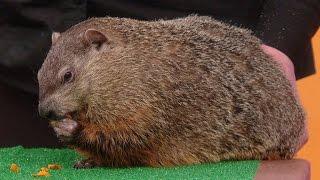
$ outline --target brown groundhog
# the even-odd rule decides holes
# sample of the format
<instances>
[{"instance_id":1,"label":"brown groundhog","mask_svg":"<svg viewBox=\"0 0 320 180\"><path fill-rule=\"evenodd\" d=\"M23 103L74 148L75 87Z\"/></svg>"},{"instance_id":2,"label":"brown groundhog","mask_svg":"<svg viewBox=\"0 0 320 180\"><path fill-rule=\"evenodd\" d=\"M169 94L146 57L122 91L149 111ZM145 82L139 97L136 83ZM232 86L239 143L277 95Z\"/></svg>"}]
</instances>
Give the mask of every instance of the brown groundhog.
<instances>
[{"instance_id":1,"label":"brown groundhog","mask_svg":"<svg viewBox=\"0 0 320 180\"><path fill-rule=\"evenodd\" d=\"M166 166L212 162L224 160L263 159L291 159L298 150L299 140L303 135L305 114L301 106L294 96L290 84L276 63L261 50L261 42L247 30L224 24L208 17L190 16L185 18L166 21L162 20L149 22L123 18L93 18L78 24L61 34L55 32L52 37L52 46L38 74L39 86L39 111L42 116L52 120L51 124L59 137L64 143L86 155L87 159L75 163L75 168L85 168L97 166Z\"/></svg>"}]
</instances>

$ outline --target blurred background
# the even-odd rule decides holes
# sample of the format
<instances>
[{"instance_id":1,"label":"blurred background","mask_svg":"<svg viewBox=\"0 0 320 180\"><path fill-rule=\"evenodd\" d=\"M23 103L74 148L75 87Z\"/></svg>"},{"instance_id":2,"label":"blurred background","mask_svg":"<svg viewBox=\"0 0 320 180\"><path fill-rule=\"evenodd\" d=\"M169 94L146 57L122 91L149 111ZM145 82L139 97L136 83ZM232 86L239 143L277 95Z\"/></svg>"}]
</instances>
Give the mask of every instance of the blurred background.
<instances>
[{"instance_id":1,"label":"blurred background","mask_svg":"<svg viewBox=\"0 0 320 180\"><path fill-rule=\"evenodd\" d=\"M319 156L320 150L320 72L319 74L320 66L320 30L318 30L317 34L313 37L312 42L315 56L315 60L316 68L319 71L314 75L298 80L298 89L302 103L307 111L309 135L309 141L298 154L298 158L307 159L311 164L312 174L311 172L312 179L320 179L320 160Z\"/></svg>"},{"instance_id":2,"label":"blurred background","mask_svg":"<svg viewBox=\"0 0 320 180\"><path fill-rule=\"evenodd\" d=\"M77 23L91 17L101 17L105 16L128 17L145 20L164 19L170 19L195 14L211 16L224 22L249 29L265 43L280 50L290 57L294 64L298 81L298 88L302 102L308 114L309 141L299 153L297 157L309 160L312 165L312 169L320 169L319 151L320 125L319 119L320 115L320 73L315 74L315 69L320 69L320 31L314 36L319 26L320 20L320 0L288 0L284 1L280 0L199 0L195 1L185 0L84 0L0 0L0 115L0 147L5 147L21 145L27 147L61 147L48 123L40 119L37 112L38 98L38 90L36 76L38 70L42 63L51 44L51 35L53 31L62 32ZM320 171L312 171L312 179L320 179Z\"/></svg>"}]
</instances>

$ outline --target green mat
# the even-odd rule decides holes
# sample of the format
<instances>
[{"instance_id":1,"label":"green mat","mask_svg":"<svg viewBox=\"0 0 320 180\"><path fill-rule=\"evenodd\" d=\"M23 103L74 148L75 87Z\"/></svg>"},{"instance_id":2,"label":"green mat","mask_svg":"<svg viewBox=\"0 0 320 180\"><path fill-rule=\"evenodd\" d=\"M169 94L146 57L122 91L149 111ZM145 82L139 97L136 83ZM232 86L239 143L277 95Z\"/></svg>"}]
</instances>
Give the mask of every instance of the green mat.
<instances>
[{"instance_id":1,"label":"green mat","mask_svg":"<svg viewBox=\"0 0 320 180\"><path fill-rule=\"evenodd\" d=\"M83 180L108 179L183 179L220 179L218 180L227 179L253 179L259 164L259 161L234 161L197 165L186 166L166 168L149 168L145 167L129 168L106 168L84 169L79 170L73 169L73 163L81 158L77 153L72 150L66 149L52 149L40 148L26 149L28 148L18 147L0 149L0 180L13 179L79 179ZM57 163L64 167L60 170L50 170L51 176L38 178L32 177L32 174L37 173L40 168L45 166L51 163ZM21 168L20 173L14 173L9 170L11 163L17 163Z\"/></svg>"}]
</instances>

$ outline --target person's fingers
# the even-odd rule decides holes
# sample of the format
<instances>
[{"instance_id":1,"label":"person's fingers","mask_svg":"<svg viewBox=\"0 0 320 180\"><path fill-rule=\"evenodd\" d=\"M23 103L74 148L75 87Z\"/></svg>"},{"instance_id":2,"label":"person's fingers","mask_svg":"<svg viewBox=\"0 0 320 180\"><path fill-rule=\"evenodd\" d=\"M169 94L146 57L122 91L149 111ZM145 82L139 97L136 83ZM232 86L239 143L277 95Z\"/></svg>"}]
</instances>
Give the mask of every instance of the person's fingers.
<instances>
[{"instance_id":1,"label":"person's fingers","mask_svg":"<svg viewBox=\"0 0 320 180\"><path fill-rule=\"evenodd\" d=\"M272 47L266 45L262 45L261 47L263 51L279 64L284 72L286 76L290 81L291 82L295 85L295 81L296 81L294 70L294 66L292 62L289 58L289 57L285 55L285 54L278 50Z\"/></svg>"},{"instance_id":2,"label":"person's fingers","mask_svg":"<svg viewBox=\"0 0 320 180\"><path fill-rule=\"evenodd\" d=\"M265 45L261 45L262 50L268 55L275 61L279 64L286 77L290 82L296 99L298 101L300 101L299 98L296 86L296 81L294 69L294 66L290 58L280 51L272 47ZM304 130L304 134L300 137L300 142L297 148L297 150L299 150L307 143L308 139L308 133L307 126Z\"/></svg>"},{"instance_id":3,"label":"person's fingers","mask_svg":"<svg viewBox=\"0 0 320 180\"><path fill-rule=\"evenodd\" d=\"M296 96L297 98L296 79L294 70L294 66L292 62L290 59L288 59L290 58L280 51L272 47L265 45L261 45L262 50L268 55L281 66L283 72L286 77L290 82Z\"/></svg>"},{"instance_id":4,"label":"person's fingers","mask_svg":"<svg viewBox=\"0 0 320 180\"><path fill-rule=\"evenodd\" d=\"M272 57L272 58L280 63L285 69L286 70L293 75L294 75L294 66L292 62L289 57L280 51L272 47L264 45L262 45L262 48L265 52L267 54Z\"/></svg>"}]
</instances>

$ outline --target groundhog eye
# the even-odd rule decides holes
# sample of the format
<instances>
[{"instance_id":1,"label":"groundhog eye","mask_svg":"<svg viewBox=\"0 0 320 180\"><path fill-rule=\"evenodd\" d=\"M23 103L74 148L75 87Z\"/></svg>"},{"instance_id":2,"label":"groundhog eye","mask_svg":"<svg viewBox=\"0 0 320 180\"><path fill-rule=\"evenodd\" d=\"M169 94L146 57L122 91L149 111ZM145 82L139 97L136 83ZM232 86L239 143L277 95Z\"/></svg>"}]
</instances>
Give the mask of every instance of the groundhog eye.
<instances>
[{"instance_id":1,"label":"groundhog eye","mask_svg":"<svg viewBox=\"0 0 320 180\"><path fill-rule=\"evenodd\" d=\"M64 83L70 82L72 80L73 76L72 72L69 71L65 73L64 76Z\"/></svg>"}]
</instances>

